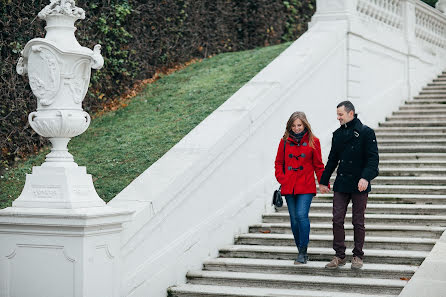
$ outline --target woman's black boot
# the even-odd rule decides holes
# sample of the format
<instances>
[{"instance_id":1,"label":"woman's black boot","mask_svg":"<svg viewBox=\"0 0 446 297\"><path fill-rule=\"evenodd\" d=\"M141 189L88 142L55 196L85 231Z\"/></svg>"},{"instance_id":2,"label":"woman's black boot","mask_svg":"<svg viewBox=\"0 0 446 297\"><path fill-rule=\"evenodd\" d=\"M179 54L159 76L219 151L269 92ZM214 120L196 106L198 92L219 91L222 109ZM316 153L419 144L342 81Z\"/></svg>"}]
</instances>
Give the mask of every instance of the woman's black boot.
<instances>
[{"instance_id":1,"label":"woman's black boot","mask_svg":"<svg viewBox=\"0 0 446 297\"><path fill-rule=\"evenodd\" d=\"M308 260L307 247L308 246L303 246L305 247L298 247L298 251L299 251L298 257L294 263L295 264L306 264Z\"/></svg>"}]
</instances>

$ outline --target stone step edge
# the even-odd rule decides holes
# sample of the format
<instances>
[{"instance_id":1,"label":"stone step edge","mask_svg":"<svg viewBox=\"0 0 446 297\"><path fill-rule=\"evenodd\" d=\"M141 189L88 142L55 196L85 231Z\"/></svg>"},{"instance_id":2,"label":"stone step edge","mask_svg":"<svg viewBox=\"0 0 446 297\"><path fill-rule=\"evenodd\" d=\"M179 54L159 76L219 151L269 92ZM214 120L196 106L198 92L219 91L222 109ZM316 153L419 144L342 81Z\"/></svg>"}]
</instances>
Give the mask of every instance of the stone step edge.
<instances>
[{"instance_id":1,"label":"stone step edge","mask_svg":"<svg viewBox=\"0 0 446 297\"><path fill-rule=\"evenodd\" d=\"M221 252L241 252L284 253L290 253L297 254L297 250L295 246L276 246L254 245L231 245L220 249ZM378 257L390 257L408 259L406 258L415 259L420 259L424 260L430 252L426 251L418 251L396 250L384 250L363 249L365 257L371 256ZM325 248L313 247L309 246L308 249L308 254L313 254L334 255L334 252L332 248ZM345 253L348 259L351 259L352 253L348 248Z\"/></svg>"},{"instance_id":2,"label":"stone step edge","mask_svg":"<svg viewBox=\"0 0 446 297\"><path fill-rule=\"evenodd\" d=\"M433 245L437 242L437 239L426 238L406 237L397 237L391 236L387 237L381 236L367 236L367 242L372 243L381 243L379 242L392 243L417 244L423 243ZM294 238L292 234L281 234L271 233L267 234L259 233L247 233L243 234L237 235L236 234L235 239L252 239L289 240L293 240ZM333 241L333 235L320 235L310 234L310 241ZM353 242L354 238L352 235L346 235L344 241Z\"/></svg>"},{"instance_id":3,"label":"stone step edge","mask_svg":"<svg viewBox=\"0 0 446 297\"><path fill-rule=\"evenodd\" d=\"M428 157L433 158L432 161L439 157L446 157L446 153L381 153L380 156L387 157Z\"/></svg>"},{"instance_id":4,"label":"stone step edge","mask_svg":"<svg viewBox=\"0 0 446 297\"><path fill-rule=\"evenodd\" d=\"M446 199L446 195L421 194L385 194L369 193L368 197L373 199L374 198L387 198L392 199L390 198L405 199L418 199L422 200L427 199ZM322 194L318 193L314 198L333 198L333 193L326 194ZM372 184L373 186L373 181Z\"/></svg>"},{"instance_id":5,"label":"stone step edge","mask_svg":"<svg viewBox=\"0 0 446 297\"><path fill-rule=\"evenodd\" d=\"M428 170L435 171L445 171L446 169L446 168L430 167L432 168L426 167L428 168L410 167L401 167L397 168L389 167L380 167L379 170L380 172L391 171L393 172L398 171L424 171Z\"/></svg>"},{"instance_id":6,"label":"stone step edge","mask_svg":"<svg viewBox=\"0 0 446 297\"><path fill-rule=\"evenodd\" d=\"M393 143L397 144L400 142L410 142L413 144L423 143L430 142L435 142L446 143L446 139L427 138L423 139L414 139L406 138L408 139L400 138L398 139L381 139L379 143ZM379 139L379 135L377 138Z\"/></svg>"},{"instance_id":7,"label":"stone step edge","mask_svg":"<svg viewBox=\"0 0 446 297\"><path fill-rule=\"evenodd\" d=\"M269 281L316 283L321 285L328 284L352 285L361 286L398 287L402 288L406 285L407 281L405 280L380 279L370 278L357 278L340 276L332 277L327 276L307 275L274 274L270 274L266 275L261 273L237 272L215 271L205 271L189 271L187 274L187 278L209 278L232 279L236 278L240 280Z\"/></svg>"},{"instance_id":8,"label":"stone step edge","mask_svg":"<svg viewBox=\"0 0 446 297\"><path fill-rule=\"evenodd\" d=\"M280 267L298 267L314 269L324 268L328 261L310 261L305 265L295 265L293 260L262 259L250 258L214 258L204 262L204 265L224 265L257 266ZM397 272L404 272L415 273L419 266L404 265L398 264L382 264L364 263L362 270L366 271L383 270L394 273ZM351 263L347 263L345 266L339 267L340 270L350 270Z\"/></svg>"},{"instance_id":9,"label":"stone step edge","mask_svg":"<svg viewBox=\"0 0 446 297\"><path fill-rule=\"evenodd\" d=\"M309 297L397 297L397 295L375 295L356 293L332 292L314 291L306 290L288 289L266 288L241 287L223 286L202 285L194 284L184 284L179 286L171 287L167 290L171 293L182 294L191 294L188 296L198 297L202 294L206 294L202 296L213 296L224 297L228 296L245 297L302 297Z\"/></svg>"},{"instance_id":10,"label":"stone step edge","mask_svg":"<svg viewBox=\"0 0 446 297\"><path fill-rule=\"evenodd\" d=\"M396 115L388 116L386 117L386 121L406 120L415 120L413 119L420 120L433 120L437 122L440 121L445 121L446 117L445 115L440 115L437 114L433 115Z\"/></svg>"},{"instance_id":11,"label":"stone step edge","mask_svg":"<svg viewBox=\"0 0 446 297\"><path fill-rule=\"evenodd\" d=\"M404 133L406 134L400 133L392 133L380 132L376 132L375 134L378 140L386 140L392 137L396 137L398 139L405 139L402 137L409 137L409 139L413 139L417 137L421 137L421 139L436 139L439 137L446 137L446 134L444 133Z\"/></svg>"},{"instance_id":12,"label":"stone step edge","mask_svg":"<svg viewBox=\"0 0 446 297\"><path fill-rule=\"evenodd\" d=\"M391 160L388 159L384 160L380 160L379 163L380 164L384 165L396 163L401 164L414 164L418 165L423 164L442 164L446 165L446 160Z\"/></svg>"},{"instance_id":13,"label":"stone step edge","mask_svg":"<svg viewBox=\"0 0 446 297\"><path fill-rule=\"evenodd\" d=\"M442 232L446 231L446 227L428 226L406 225L398 225L398 231L405 231L403 230L412 231L416 231L437 232ZM274 227L283 228L291 228L289 222L285 223L261 223L250 225L250 228L276 228ZM373 224L366 224L366 230L374 231L378 230L389 231L394 231L395 227L387 224L383 225ZM311 223L311 229L327 229L332 230L332 223ZM345 224L344 229L349 230L353 230L353 226L350 224Z\"/></svg>"},{"instance_id":14,"label":"stone step edge","mask_svg":"<svg viewBox=\"0 0 446 297\"><path fill-rule=\"evenodd\" d=\"M434 185L391 185L373 184L372 182L373 188L374 190L383 189L408 189L415 190L419 189L428 190L446 190L446 186Z\"/></svg>"},{"instance_id":15,"label":"stone step edge","mask_svg":"<svg viewBox=\"0 0 446 297\"><path fill-rule=\"evenodd\" d=\"M366 211L372 209L401 209L424 210L446 210L446 205L428 205L424 204L420 205L416 204L401 204L379 203L367 203L367 207ZM331 209L332 207L332 203L322 202L313 201L310 210L312 206L324 208L326 207ZM350 203L349 202L348 208L352 208L352 204ZM286 206L286 201L284 201L284 206Z\"/></svg>"},{"instance_id":16,"label":"stone step edge","mask_svg":"<svg viewBox=\"0 0 446 297\"><path fill-rule=\"evenodd\" d=\"M441 220L446 222L446 216L442 215L424 215L402 214L374 214L366 213L365 215L366 219L404 219L409 220L407 219L418 220ZM289 214L284 212L279 212L275 213L263 214L262 217L265 218L269 217L276 218L280 218L289 217ZM312 213L310 212L309 216L313 218L332 218L332 213ZM351 218L353 214L347 213L345 218Z\"/></svg>"}]
</instances>

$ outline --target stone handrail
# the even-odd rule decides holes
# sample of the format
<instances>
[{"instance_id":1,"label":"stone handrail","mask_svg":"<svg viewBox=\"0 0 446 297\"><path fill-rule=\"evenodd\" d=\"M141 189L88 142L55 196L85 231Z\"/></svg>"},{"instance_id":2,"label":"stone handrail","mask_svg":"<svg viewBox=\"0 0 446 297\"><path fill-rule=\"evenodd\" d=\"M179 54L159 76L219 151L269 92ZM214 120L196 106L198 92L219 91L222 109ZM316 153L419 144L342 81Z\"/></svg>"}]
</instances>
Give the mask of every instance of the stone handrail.
<instances>
[{"instance_id":1,"label":"stone handrail","mask_svg":"<svg viewBox=\"0 0 446 297\"><path fill-rule=\"evenodd\" d=\"M420 1L416 1L415 12L416 19L415 24L415 35L417 39L421 40L433 45L440 47L444 49L446 46L446 18L444 14Z\"/></svg>"},{"instance_id":2,"label":"stone handrail","mask_svg":"<svg viewBox=\"0 0 446 297\"><path fill-rule=\"evenodd\" d=\"M369 20L384 24L393 28L401 30L403 25L403 19L402 12L401 1L397 0L376 0L372 1L368 0L358 0L357 7L357 11L359 15Z\"/></svg>"}]
</instances>

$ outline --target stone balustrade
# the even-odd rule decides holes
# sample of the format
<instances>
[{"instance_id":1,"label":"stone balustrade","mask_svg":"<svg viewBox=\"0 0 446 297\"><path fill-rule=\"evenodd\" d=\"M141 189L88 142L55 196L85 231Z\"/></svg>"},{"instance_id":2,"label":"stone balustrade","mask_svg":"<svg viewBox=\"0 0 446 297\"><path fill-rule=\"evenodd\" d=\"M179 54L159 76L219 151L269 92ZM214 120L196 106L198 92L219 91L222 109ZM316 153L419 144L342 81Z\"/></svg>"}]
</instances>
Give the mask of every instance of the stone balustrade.
<instances>
[{"instance_id":1,"label":"stone balustrade","mask_svg":"<svg viewBox=\"0 0 446 297\"><path fill-rule=\"evenodd\" d=\"M416 2L415 11L415 34L416 38L422 42L426 42L432 45L445 49L446 45L446 19L445 15L434 9L420 2Z\"/></svg>"},{"instance_id":2,"label":"stone balustrade","mask_svg":"<svg viewBox=\"0 0 446 297\"><path fill-rule=\"evenodd\" d=\"M398 30L402 30L403 25L403 21L401 2L400 0L358 0L357 7L357 11L360 15L362 17L370 21L385 25Z\"/></svg>"}]
</instances>

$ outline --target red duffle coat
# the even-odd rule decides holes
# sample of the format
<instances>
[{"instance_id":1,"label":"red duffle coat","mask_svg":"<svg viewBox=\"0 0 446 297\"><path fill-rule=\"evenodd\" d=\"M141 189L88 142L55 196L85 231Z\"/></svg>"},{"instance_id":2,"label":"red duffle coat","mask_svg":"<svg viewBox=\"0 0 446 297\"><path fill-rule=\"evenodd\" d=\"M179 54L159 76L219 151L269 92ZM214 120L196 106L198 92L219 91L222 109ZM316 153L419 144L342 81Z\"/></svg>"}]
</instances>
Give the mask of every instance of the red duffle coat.
<instances>
[{"instance_id":1,"label":"red duffle coat","mask_svg":"<svg viewBox=\"0 0 446 297\"><path fill-rule=\"evenodd\" d=\"M281 185L281 195L294 194L305 194L316 193L316 184L314 175L316 172L317 180L319 181L324 170L324 165L322 161L320 142L318 138L314 137L314 149L309 144L308 132L303 137L300 143L296 143L291 137L288 138L284 152L284 141L282 138L279 144L275 161L275 175L277 180ZM285 174L283 171L283 165L285 162Z\"/></svg>"}]
</instances>

